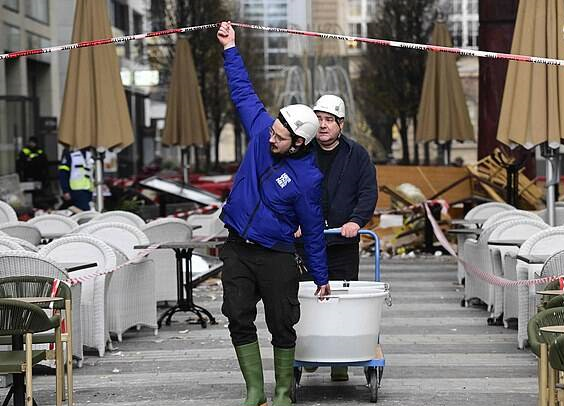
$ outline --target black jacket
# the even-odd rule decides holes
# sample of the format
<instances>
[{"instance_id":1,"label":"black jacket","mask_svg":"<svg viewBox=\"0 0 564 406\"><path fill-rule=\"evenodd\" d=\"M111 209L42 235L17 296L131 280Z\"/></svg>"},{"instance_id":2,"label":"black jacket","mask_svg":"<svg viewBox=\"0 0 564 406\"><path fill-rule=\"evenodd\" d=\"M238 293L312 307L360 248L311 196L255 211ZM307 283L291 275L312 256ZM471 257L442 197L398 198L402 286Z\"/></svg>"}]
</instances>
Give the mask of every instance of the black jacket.
<instances>
[{"instance_id":1,"label":"black jacket","mask_svg":"<svg viewBox=\"0 0 564 406\"><path fill-rule=\"evenodd\" d=\"M366 149L359 144L341 134L340 140L342 144L332 164L326 184L328 195L329 208L326 220L326 228L337 228L350 221L357 223L362 229L372 217L378 198L376 174L375 166L372 162ZM352 239L334 235L326 237L329 245L335 244L358 243L359 237ZM317 152L320 147L314 143L314 149L317 157Z\"/></svg>"}]
</instances>

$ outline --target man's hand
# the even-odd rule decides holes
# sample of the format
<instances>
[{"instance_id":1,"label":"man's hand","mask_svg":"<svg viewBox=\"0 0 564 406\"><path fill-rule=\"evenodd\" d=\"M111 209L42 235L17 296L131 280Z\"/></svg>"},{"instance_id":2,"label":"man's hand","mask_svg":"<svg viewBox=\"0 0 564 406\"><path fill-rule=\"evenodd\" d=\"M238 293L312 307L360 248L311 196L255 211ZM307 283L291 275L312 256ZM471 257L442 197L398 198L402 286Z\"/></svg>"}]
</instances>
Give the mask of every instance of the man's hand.
<instances>
[{"instance_id":1,"label":"man's hand","mask_svg":"<svg viewBox=\"0 0 564 406\"><path fill-rule=\"evenodd\" d=\"M66 202L67 201L71 200L71 196L70 193L63 193L63 198Z\"/></svg>"},{"instance_id":2,"label":"man's hand","mask_svg":"<svg viewBox=\"0 0 564 406\"><path fill-rule=\"evenodd\" d=\"M295 231L294 236L296 238L300 238L302 235L301 229L299 226L298 229Z\"/></svg>"},{"instance_id":3,"label":"man's hand","mask_svg":"<svg viewBox=\"0 0 564 406\"><path fill-rule=\"evenodd\" d=\"M235 33L231 25L230 21L226 22L221 22L220 26L217 33L217 37L220 43L224 48L224 50L231 48L235 46Z\"/></svg>"},{"instance_id":4,"label":"man's hand","mask_svg":"<svg viewBox=\"0 0 564 406\"><path fill-rule=\"evenodd\" d=\"M353 222L346 222L341 228L341 235L344 237L351 238L356 237L360 228L360 227L357 223Z\"/></svg>"},{"instance_id":5,"label":"man's hand","mask_svg":"<svg viewBox=\"0 0 564 406\"><path fill-rule=\"evenodd\" d=\"M325 284L327 285L318 286L315 293L316 296L319 296L319 299L323 299L326 295L327 296L331 295L330 285L329 284Z\"/></svg>"}]
</instances>

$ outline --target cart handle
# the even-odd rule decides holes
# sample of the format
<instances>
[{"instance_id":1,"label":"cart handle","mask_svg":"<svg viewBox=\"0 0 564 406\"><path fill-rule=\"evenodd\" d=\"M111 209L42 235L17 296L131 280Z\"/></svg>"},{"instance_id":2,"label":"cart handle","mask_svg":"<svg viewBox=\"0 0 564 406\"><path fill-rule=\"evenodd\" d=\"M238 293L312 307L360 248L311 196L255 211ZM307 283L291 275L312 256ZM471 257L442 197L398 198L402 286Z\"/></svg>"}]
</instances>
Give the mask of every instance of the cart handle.
<instances>
[{"instance_id":1,"label":"cart handle","mask_svg":"<svg viewBox=\"0 0 564 406\"><path fill-rule=\"evenodd\" d=\"M379 238L377 234L370 230L362 229L358 231L358 234L371 236L374 240L375 244L375 250L374 254L375 260L375 281L380 283L380 242ZM333 228L324 230L324 233L328 235L336 235L341 233L340 228Z\"/></svg>"}]
</instances>

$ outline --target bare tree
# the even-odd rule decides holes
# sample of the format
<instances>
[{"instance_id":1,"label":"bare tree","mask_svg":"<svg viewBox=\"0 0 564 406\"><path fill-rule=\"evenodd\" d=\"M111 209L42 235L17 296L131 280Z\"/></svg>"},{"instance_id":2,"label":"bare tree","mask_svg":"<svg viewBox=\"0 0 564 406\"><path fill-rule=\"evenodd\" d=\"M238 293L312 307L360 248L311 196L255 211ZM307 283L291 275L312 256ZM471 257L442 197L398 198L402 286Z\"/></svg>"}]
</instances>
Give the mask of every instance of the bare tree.
<instances>
[{"instance_id":1,"label":"bare tree","mask_svg":"<svg viewBox=\"0 0 564 406\"><path fill-rule=\"evenodd\" d=\"M394 123L398 126L402 142L402 163L410 163L408 128L410 122L414 122L417 114L424 73L425 55L421 51L369 45L365 56L360 65L360 79L355 88L360 107L375 135L386 148L391 148L391 127ZM374 23L369 24L368 35L373 38L390 39L407 42L426 43L431 30L435 8L435 0L382 0Z\"/></svg>"}]
</instances>

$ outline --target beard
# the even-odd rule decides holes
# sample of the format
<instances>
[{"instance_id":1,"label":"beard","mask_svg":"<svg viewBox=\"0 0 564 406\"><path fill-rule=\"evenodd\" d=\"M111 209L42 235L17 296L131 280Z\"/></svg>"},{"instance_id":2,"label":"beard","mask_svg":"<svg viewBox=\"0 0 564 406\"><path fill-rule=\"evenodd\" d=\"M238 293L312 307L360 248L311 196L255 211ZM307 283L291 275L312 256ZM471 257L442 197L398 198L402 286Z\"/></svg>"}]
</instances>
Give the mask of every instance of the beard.
<instances>
[{"instance_id":1,"label":"beard","mask_svg":"<svg viewBox=\"0 0 564 406\"><path fill-rule=\"evenodd\" d=\"M276 147L271 145L270 148L271 155L276 158L280 158L285 156L286 155L282 153L277 150L276 151Z\"/></svg>"}]
</instances>

